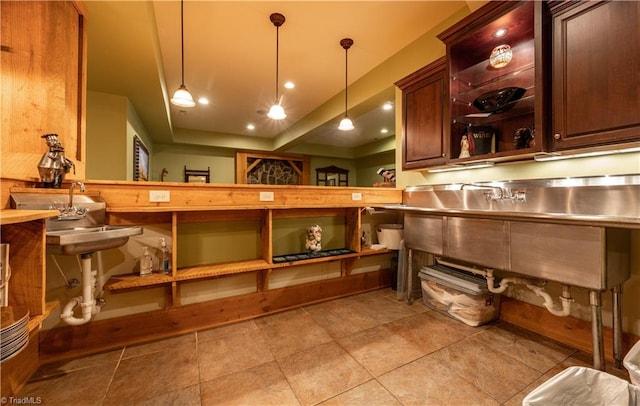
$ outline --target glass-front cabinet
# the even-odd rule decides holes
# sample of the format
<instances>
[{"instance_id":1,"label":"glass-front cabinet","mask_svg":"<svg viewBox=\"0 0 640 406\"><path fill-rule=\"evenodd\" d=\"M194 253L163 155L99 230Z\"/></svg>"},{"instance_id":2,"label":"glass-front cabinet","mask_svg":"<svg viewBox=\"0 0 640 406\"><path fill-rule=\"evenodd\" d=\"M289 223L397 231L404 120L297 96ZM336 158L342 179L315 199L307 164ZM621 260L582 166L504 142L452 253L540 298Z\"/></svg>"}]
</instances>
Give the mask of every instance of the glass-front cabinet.
<instances>
[{"instance_id":1,"label":"glass-front cabinet","mask_svg":"<svg viewBox=\"0 0 640 406\"><path fill-rule=\"evenodd\" d=\"M511 160L528 157L536 152L544 150L543 104L542 23L542 2L491 2L473 14L473 19L465 19L438 36L447 46L448 68L448 103L444 103L451 121L445 127L450 145L450 163L461 163L489 160L494 161Z\"/></svg>"}]
</instances>

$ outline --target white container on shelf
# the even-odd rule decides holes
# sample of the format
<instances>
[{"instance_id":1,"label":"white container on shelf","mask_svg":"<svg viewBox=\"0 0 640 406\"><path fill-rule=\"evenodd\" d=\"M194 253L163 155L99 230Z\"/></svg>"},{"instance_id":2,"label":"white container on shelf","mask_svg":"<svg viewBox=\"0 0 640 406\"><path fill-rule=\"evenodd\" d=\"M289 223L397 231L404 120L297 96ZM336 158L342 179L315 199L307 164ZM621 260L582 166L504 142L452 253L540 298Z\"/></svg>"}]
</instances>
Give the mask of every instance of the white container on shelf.
<instances>
[{"instance_id":1,"label":"white container on shelf","mask_svg":"<svg viewBox=\"0 0 640 406\"><path fill-rule=\"evenodd\" d=\"M376 228L378 240L379 243L385 246L389 249L396 250L400 250L400 243L403 237L403 224L379 224Z\"/></svg>"}]
</instances>

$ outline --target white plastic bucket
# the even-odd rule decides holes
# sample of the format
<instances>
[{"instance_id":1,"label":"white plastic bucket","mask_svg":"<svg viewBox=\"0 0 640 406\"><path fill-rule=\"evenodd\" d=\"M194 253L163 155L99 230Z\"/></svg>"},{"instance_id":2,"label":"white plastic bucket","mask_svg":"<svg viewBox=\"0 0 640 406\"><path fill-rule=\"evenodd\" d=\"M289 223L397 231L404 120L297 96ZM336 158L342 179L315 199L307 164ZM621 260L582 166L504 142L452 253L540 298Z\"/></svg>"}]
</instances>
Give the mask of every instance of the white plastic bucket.
<instances>
[{"instance_id":1,"label":"white plastic bucket","mask_svg":"<svg viewBox=\"0 0 640 406\"><path fill-rule=\"evenodd\" d=\"M399 250L401 241L403 236L403 225L399 224L379 224L376 229L379 243L386 246L386 248L394 250Z\"/></svg>"}]
</instances>

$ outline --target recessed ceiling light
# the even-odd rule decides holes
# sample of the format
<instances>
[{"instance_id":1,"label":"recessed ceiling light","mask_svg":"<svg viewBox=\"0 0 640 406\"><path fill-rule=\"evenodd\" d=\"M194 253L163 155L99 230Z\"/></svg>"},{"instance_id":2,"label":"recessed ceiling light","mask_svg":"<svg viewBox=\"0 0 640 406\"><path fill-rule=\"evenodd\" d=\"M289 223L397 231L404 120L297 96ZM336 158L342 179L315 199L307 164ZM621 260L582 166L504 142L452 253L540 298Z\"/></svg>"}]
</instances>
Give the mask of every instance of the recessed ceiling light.
<instances>
[{"instance_id":1,"label":"recessed ceiling light","mask_svg":"<svg viewBox=\"0 0 640 406\"><path fill-rule=\"evenodd\" d=\"M384 134L388 133L388 130L386 128L382 128L380 131L380 133Z\"/></svg>"},{"instance_id":2,"label":"recessed ceiling light","mask_svg":"<svg viewBox=\"0 0 640 406\"><path fill-rule=\"evenodd\" d=\"M383 109L385 110L389 110L393 109L393 104L391 102L387 102L383 104Z\"/></svg>"},{"instance_id":3,"label":"recessed ceiling light","mask_svg":"<svg viewBox=\"0 0 640 406\"><path fill-rule=\"evenodd\" d=\"M494 38L498 38L502 37L507 34L508 30L509 29L503 28L501 28L497 30L492 34Z\"/></svg>"},{"instance_id":4,"label":"recessed ceiling light","mask_svg":"<svg viewBox=\"0 0 640 406\"><path fill-rule=\"evenodd\" d=\"M295 88L295 84L293 82L289 81L288 81L284 83L284 87L288 89L292 89Z\"/></svg>"},{"instance_id":5,"label":"recessed ceiling light","mask_svg":"<svg viewBox=\"0 0 640 406\"><path fill-rule=\"evenodd\" d=\"M204 97L200 97L198 100L198 104L199 103L203 105L207 105L209 104L209 100L208 99Z\"/></svg>"},{"instance_id":6,"label":"recessed ceiling light","mask_svg":"<svg viewBox=\"0 0 640 406\"><path fill-rule=\"evenodd\" d=\"M256 127L252 124L251 123L247 124L246 128L249 130L254 130L255 128Z\"/></svg>"}]
</instances>

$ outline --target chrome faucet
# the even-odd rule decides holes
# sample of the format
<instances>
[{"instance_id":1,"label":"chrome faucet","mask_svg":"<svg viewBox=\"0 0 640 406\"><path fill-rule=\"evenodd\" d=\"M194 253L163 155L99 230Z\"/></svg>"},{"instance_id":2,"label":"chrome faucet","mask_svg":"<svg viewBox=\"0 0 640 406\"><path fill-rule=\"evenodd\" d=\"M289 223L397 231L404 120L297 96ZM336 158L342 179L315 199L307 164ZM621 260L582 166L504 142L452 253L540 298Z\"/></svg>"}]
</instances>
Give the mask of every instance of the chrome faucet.
<instances>
[{"instance_id":1,"label":"chrome faucet","mask_svg":"<svg viewBox=\"0 0 640 406\"><path fill-rule=\"evenodd\" d=\"M85 186L83 182L79 181L73 181L70 186L69 191L69 196L68 207L61 209L59 209L60 213L57 220L77 220L85 217L86 215L87 209L74 206L73 202L74 190L77 185L79 187L81 192L85 192Z\"/></svg>"},{"instance_id":2,"label":"chrome faucet","mask_svg":"<svg viewBox=\"0 0 640 406\"><path fill-rule=\"evenodd\" d=\"M83 182L79 181L73 181L70 186L69 193L69 197L68 208L73 208L73 198L74 190L75 186L79 186L81 192L85 192L85 186Z\"/></svg>"}]
</instances>

